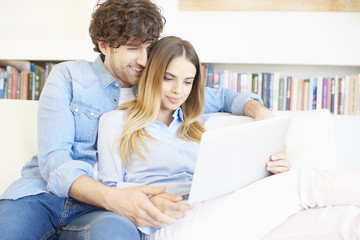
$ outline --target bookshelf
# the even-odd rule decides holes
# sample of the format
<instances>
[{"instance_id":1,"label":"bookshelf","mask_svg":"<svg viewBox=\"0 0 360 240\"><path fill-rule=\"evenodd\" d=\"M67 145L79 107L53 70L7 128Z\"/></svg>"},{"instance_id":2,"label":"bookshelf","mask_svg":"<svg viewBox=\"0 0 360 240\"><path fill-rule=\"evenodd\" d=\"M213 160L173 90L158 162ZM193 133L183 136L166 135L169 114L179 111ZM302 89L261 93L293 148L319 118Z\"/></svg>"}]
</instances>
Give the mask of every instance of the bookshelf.
<instances>
[{"instance_id":1,"label":"bookshelf","mask_svg":"<svg viewBox=\"0 0 360 240\"><path fill-rule=\"evenodd\" d=\"M360 72L360 12L288 11L254 11L180 10L180 0L169 1L165 0L154 0L163 10L164 15L167 21L162 35L176 35L188 40L195 46L203 63L214 64L216 70L228 70L252 72L279 72L285 75L291 74L300 78L315 75L339 75ZM92 50L93 46L87 32L91 14L97 0L80 0L75 3L70 0L41 2L34 0L30 0L21 3L23 7L18 8L18 1L7 1L0 4L3 12L0 16L0 21L6 23L0 26L0 32L9 33L0 35L0 60L25 60L45 62L52 61L77 60L81 59L93 61L97 55ZM12 12L17 12L19 17L13 18ZM66 19L58 16L66 14Z\"/></svg>"}]
</instances>

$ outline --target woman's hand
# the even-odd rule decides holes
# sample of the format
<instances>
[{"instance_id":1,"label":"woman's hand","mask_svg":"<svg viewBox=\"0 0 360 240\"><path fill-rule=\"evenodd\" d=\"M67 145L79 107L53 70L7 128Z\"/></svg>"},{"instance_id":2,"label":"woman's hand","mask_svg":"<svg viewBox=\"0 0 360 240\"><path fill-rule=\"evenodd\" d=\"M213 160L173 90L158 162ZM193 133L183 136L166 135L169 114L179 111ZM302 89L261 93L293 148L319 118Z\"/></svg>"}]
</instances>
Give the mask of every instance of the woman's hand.
<instances>
[{"instance_id":1,"label":"woman's hand","mask_svg":"<svg viewBox=\"0 0 360 240\"><path fill-rule=\"evenodd\" d=\"M269 161L267 162L266 169L270 172L274 174L276 174L288 171L291 169L291 164L287 157L287 147L285 144L283 151L280 153L274 154L271 156Z\"/></svg>"},{"instance_id":2,"label":"woman's hand","mask_svg":"<svg viewBox=\"0 0 360 240\"><path fill-rule=\"evenodd\" d=\"M198 204L179 204L179 201L183 200L181 196L180 196L168 193L163 193L150 197L150 200L153 204L155 206L161 211L169 217L177 219L185 217L188 211L198 206Z\"/></svg>"}]
</instances>

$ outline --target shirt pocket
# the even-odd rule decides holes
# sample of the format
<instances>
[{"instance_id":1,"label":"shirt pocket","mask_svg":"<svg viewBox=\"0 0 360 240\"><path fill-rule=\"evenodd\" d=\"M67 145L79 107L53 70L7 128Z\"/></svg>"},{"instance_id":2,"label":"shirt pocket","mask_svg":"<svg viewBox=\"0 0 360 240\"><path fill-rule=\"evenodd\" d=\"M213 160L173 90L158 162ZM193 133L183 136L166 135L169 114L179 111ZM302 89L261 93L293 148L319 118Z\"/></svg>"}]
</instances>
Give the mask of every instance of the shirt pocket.
<instances>
[{"instance_id":1,"label":"shirt pocket","mask_svg":"<svg viewBox=\"0 0 360 240\"><path fill-rule=\"evenodd\" d=\"M71 110L74 115L75 125L75 135L74 137L75 141L88 141L94 143L95 143L97 135L99 118L102 114L102 112L98 109L94 107L90 106L77 102L73 102L69 105Z\"/></svg>"}]
</instances>

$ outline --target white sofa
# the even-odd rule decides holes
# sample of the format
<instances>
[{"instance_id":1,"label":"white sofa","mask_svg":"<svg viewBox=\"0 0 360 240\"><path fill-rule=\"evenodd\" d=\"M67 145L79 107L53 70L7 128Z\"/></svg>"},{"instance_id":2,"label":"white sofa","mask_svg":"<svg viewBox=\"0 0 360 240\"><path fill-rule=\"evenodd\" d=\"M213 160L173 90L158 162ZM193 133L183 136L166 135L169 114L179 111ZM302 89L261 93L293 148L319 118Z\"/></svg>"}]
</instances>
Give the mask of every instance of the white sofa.
<instances>
[{"instance_id":1,"label":"white sofa","mask_svg":"<svg viewBox=\"0 0 360 240\"><path fill-rule=\"evenodd\" d=\"M278 112L277 115L292 114L292 120L287 137L288 153L289 157L294 167L307 165L324 169L360 172L360 117L338 116L334 117L324 110L305 112ZM37 125L36 125L38 102L22 100L0 100L0 156L1 161L0 176L0 194L4 191L9 184L20 176L21 168L36 152L37 142ZM278 239L327 239L360 239L360 208L352 206L338 206L315 209L304 210L290 218L267 235L265 239L269 240ZM232 116L228 114L219 113L211 115L208 126L219 127L245 122L253 120L245 117Z\"/></svg>"}]
</instances>

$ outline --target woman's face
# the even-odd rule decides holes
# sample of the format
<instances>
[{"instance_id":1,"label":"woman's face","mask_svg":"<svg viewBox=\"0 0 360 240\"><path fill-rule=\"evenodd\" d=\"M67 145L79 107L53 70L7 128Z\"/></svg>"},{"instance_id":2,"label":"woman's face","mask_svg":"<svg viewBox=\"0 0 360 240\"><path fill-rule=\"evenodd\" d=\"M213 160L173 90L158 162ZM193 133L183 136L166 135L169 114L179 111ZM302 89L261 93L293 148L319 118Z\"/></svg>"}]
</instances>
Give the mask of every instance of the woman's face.
<instances>
[{"instance_id":1,"label":"woman's face","mask_svg":"<svg viewBox=\"0 0 360 240\"><path fill-rule=\"evenodd\" d=\"M186 58L182 56L173 59L168 66L165 72L164 78L162 86L161 107L161 111L167 111L172 112L182 105L188 97L191 91L195 77L196 73L196 67Z\"/></svg>"}]
</instances>

